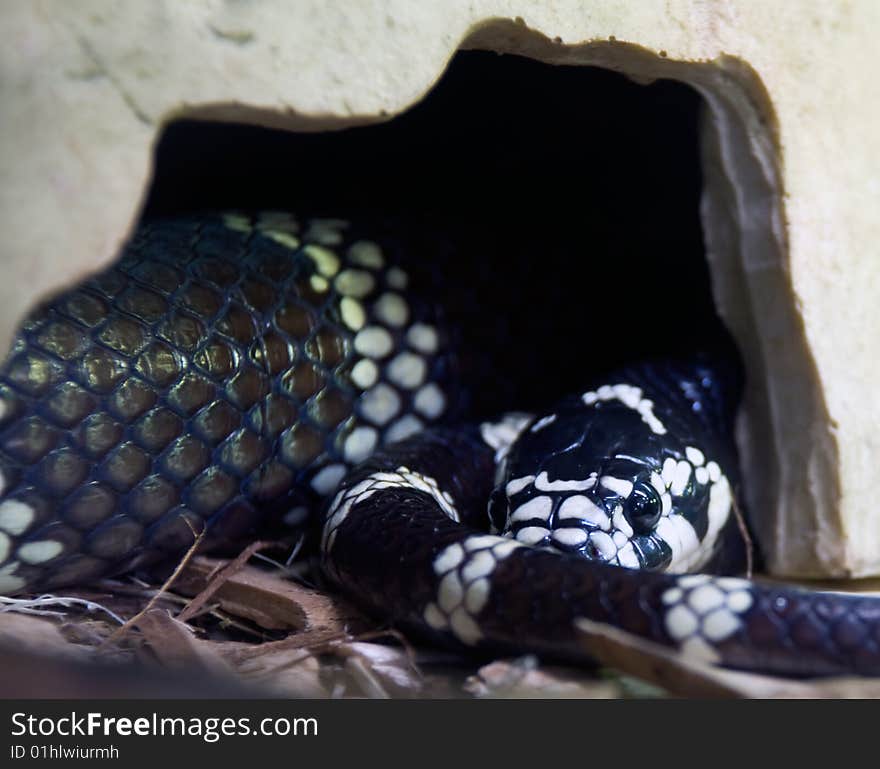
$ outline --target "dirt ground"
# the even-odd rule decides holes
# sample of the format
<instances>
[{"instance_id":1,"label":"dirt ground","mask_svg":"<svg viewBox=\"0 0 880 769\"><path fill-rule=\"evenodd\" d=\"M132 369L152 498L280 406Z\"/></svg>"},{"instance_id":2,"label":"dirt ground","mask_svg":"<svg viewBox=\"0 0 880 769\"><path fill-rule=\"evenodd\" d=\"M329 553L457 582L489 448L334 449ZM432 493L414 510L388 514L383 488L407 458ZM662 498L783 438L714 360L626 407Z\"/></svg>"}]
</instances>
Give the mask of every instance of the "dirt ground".
<instances>
[{"instance_id":1,"label":"dirt ground","mask_svg":"<svg viewBox=\"0 0 880 769\"><path fill-rule=\"evenodd\" d=\"M531 656L512 658L475 657L415 644L398 632L378 625L332 591L310 583L308 564L286 567L263 554L265 543L256 543L232 560L188 554L162 583L151 584L132 577L104 581L92 587L50 595L0 599L0 696L7 698L48 697L95 698L111 697L454 698L484 697L597 698L712 697L880 697L880 681L841 679L795 681L735 672L687 662L673 653L600 624L590 629L586 642L597 663L592 669L554 665Z\"/></svg>"}]
</instances>

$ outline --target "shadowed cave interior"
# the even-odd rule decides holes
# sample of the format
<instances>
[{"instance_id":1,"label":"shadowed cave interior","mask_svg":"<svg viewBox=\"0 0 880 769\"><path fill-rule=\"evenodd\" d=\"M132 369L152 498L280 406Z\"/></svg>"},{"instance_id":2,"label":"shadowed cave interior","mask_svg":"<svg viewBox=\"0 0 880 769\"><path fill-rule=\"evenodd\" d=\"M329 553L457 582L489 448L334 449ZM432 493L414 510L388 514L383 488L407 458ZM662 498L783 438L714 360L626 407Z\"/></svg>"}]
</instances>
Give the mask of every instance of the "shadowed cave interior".
<instances>
[{"instance_id":1,"label":"shadowed cave interior","mask_svg":"<svg viewBox=\"0 0 880 769\"><path fill-rule=\"evenodd\" d=\"M433 294L460 333L465 367L473 384L470 411L475 418L548 406L602 372L642 357L727 348L727 337L713 307L699 217L701 182L698 134L701 101L694 89L669 80L642 87L611 71L587 67L555 67L519 57L482 52L461 52L429 95L405 112L381 124L315 133L291 133L235 124L179 120L168 127L157 149L154 181L144 212L145 218L213 209L284 209L300 214L363 220L400 244L415 283Z\"/></svg>"}]
</instances>

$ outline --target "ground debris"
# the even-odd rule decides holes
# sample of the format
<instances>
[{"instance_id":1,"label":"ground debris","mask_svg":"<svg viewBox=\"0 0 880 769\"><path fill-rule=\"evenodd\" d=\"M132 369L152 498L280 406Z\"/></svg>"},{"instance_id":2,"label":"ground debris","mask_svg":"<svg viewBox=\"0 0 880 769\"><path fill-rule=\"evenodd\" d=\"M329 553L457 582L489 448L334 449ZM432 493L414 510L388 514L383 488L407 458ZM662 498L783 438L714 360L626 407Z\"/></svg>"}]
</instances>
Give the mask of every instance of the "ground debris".
<instances>
[{"instance_id":1,"label":"ground debris","mask_svg":"<svg viewBox=\"0 0 880 769\"><path fill-rule=\"evenodd\" d=\"M249 563L263 545L258 543L231 561L192 554L163 584L152 584L133 578L105 580L87 589L72 590L62 596L38 595L6 602L0 610L0 697L250 696L380 698L478 697L482 698L759 697L831 698L880 696L880 680L847 678L802 681L736 672L689 661L671 650L598 623L581 620L584 648L602 667L591 669L550 665L532 656L486 661L449 651L412 645L404 635L377 625L338 595L288 579L289 570Z\"/></svg>"},{"instance_id":2,"label":"ground debris","mask_svg":"<svg viewBox=\"0 0 880 769\"><path fill-rule=\"evenodd\" d=\"M373 624L342 598L297 584L257 567L226 562L206 557L196 557L183 571L175 584L175 591L194 598L181 613L179 618L185 621L194 618L210 599L226 613L251 621L263 629L297 631L304 646L366 630ZM235 564L234 570L227 568Z\"/></svg>"},{"instance_id":3,"label":"ground debris","mask_svg":"<svg viewBox=\"0 0 880 769\"><path fill-rule=\"evenodd\" d=\"M560 698L605 699L622 697L622 688L616 681L599 679L589 673L570 668L550 667L541 667L537 658L531 654L510 660L499 660L485 665L478 670L477 674L468 678L464 687L465 691L479 698Z\"/></svg>"}]
</instances>

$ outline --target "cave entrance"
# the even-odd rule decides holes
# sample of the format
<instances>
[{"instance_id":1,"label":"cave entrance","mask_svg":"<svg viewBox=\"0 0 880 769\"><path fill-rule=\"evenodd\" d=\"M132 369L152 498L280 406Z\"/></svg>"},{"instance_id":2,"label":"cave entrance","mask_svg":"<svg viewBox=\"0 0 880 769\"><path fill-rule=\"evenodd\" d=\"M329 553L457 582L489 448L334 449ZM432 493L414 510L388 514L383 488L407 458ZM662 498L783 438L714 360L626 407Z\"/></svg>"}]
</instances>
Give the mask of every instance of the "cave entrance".
<instances>
[{"instance_id":1,"label":"cave entrance","mask_svg":"<svg viewBox=\"0 0 880 769\"><path fill-rule=\"evenodd\" d=\"M469 362L475 368L474 411L481 417L506 409L533 409L580 388L589 377L634 359L714 347L724 335L714 307L699 215L702 182L699 144L700 94L683 84L665 79L644 87L610 71L592 67L553 66L512 55L468 51L457 54L436 86L411 109L383 123L316 133L292 133L236 124L182 121L169 125L157 149L154 183L143 214L148 217L210 209L284 209L308 215L372 220L380 231L403 241L412 263L462 332Z\"/></svg>"}]
</instances>

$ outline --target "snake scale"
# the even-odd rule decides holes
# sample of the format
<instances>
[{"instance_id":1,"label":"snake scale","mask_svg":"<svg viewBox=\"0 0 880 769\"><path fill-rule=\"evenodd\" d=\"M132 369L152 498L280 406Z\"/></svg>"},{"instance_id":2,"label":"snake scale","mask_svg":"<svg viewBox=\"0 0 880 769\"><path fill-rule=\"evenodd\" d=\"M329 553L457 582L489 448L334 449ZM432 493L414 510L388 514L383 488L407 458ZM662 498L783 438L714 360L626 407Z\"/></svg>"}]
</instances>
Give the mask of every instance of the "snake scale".
<instances>
[{"instance_id":1,"label":"snake scale","mask_svg":"<svg viewBox=\"0 0 880 769\"><path fill-rule=\"evenodd\" d=\"M591 622L606 623L708 663L791 675L880 674L880 600L789 588L729 576L741 566L742 542L732 511L738 480L731 425L738 395L724 372L705 359L644 362L608 374L539 415L512 413L482 424L459 423L467 399L453 337L439 310L410 289L408 274L389 257L393 249L343 220L315 219L302 223L286 212L181 217L144 224L134 234L116 265L36 309L25 321L0 372L0 593L51 590L133 570L182 553L204 529L206 547L245 540L266 526L297 527L319 518L322 569L339 587L381 618L444 644L529 650L581 661L589 657L583 637Z\"/></svg>"}]
</instances>

